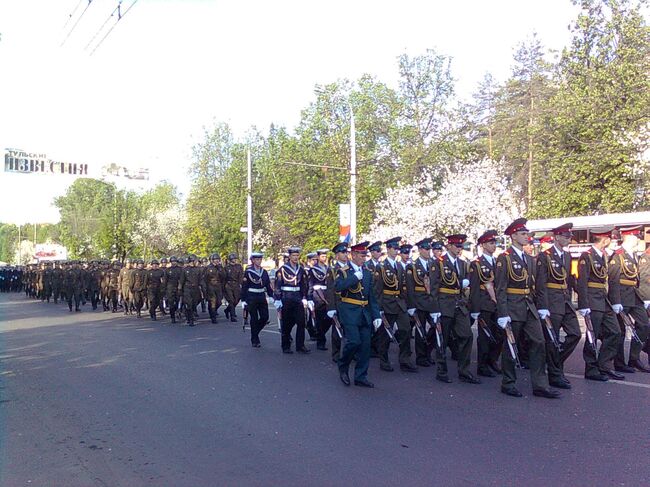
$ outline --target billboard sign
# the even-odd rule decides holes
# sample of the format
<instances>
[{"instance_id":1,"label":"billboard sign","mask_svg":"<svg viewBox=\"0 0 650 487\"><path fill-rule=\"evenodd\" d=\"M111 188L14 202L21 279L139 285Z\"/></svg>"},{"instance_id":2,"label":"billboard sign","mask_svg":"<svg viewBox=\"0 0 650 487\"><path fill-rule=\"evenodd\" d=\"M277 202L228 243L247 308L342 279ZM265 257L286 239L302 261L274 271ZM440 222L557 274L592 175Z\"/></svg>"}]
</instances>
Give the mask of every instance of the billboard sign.
<instances>
[{"instance_id":1,"label":"billboard sign","mask_svg":"<svg viewBox=\"0 0 650 487\"><path fill-rule=\"evenodd\" d=\"M5 172L21 173L28 174L60 174L82 176L88 177L88 165L56 161L51 159L44 153L34 153L28 152L18 149L6 149L4 156L4 168Z\"/></svg>"}]
</instances>

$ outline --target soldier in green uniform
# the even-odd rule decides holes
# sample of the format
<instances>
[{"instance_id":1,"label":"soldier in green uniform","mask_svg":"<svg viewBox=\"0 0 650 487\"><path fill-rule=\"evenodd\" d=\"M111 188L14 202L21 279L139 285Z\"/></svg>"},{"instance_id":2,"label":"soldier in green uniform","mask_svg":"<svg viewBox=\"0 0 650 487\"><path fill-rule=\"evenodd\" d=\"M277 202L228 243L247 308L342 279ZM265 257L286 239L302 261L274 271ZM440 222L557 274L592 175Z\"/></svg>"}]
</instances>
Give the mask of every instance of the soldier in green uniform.
<instances>
[{"instance_id":1,"label":"soldier in green uniform","mask_svg":"<svg viewBox=\"0 0 650 487\"><path fill-rule=\"evenodd\" d=\"M80 305L83 289L83 279L79 263L78 261L73 261L70 266L66 271L64 279L64 285L69 311L72 312L72 304L74 300L75 312L80 312Z\"/></svg>"},{"instance_id":2,"label":"soldier in green uniform","mask_svg":"<svg viewBox=\"0 0 650 487\"><path fill-rule=\"evenodd\" d=\"M440 319L442 327L442 348L449 342L449 337L453 332L457 352L459 381L476 385L482 383L470 372L471 354L473 340L467 299L470 283L468 278L466 264L460 257L467 236L463 234L454 234L446 237L447 243L445 254L432 262L431 283L431 291L435 304L436 311L440 313ZM437 379L443 382L449 382L445 350L436 349Z\"/></svg>"},{"instance_id":3,"label":"soldier in green uniform","mask_svg":"<svg viewBox=\"0 0 650 487\"><path fill-rule=\"evenodd\" d=\"M223 301L223 290L226 283L226 271L221 264L220 259L218 254L214 253L210 257L210 264L205 267L203 272L205 284L204 285L206 296L208 303L208 311L212 323L217 323L217 312Z\"/></svg>"},{"instance_id":4,"label":"soldier in green uniform","mask_svg":"<svg viewBox=\"0 0 650 487\"><path fill-rule=\"evenodd\" d=\"M338 364L340 380L347 386L351 384L349 373L349 368L351 361L356 359L354 381L354 385L371 388L375 385L367 379L370 354L370 344L372 329L381 326L380 310L375 299L373 288L373 274L363 266L367 253L367 242L352 246L349 266L345 266L338 269L335 284L335 290L341 294L338 313L342 325L345 331L346 342Z\"/></svg>"},{"instance_id":5,"label":"soldier in green uniform","mask_svg":"<svg viewBox=\"0 0 650 487\"><path fill-rule=\"evenodd\" d=\"M183 298L183 305L185 309L187 324L190 326L194 326L196 308L200 300L203 282L201 269L197 266L198 260L196 256L192 254L187 257L187 266L183 268L178 285L178 290Z\"/></svg>"},{"instance_id":6,"label":"soldier in green uniform","mask_svg":"<svg viewBox=\"0 0 650 487\"><path fill-rule=\"evenodd\" d=\"M159 263L155 258L150 262L151 268L145 272L144 284L146 291L149 304L149 312L152 322L157 320L156 310L161 306L161 290L163 285L165 272L159 268Z\"/></svg>"},{"instance_id":7,"label":"soldier in green uniform","mask_svg":"<svg viewBox=\"0 0 650 487\"><path fill-rule=\"evenodd\" d=\"M643 300L639 293L639 274L637 258L635 254L641 234L641 225L631 227L623 227L619 229L623 241L620 249L611 257L608 270L609 284L608 295L612 308L617 315L622 333L619 339L617 354L614 361L615 369L620 372L632 373L636 370L641 372L650 373L650 367L642 362L640 354L644 345L650 334L650 326ZM641 344L635 338L630 341L628 363L625 362L625 327L623 320L622 313L626 313L632 320Z\"/></svg>"},{"instance_id":8,"label":"soldier in green uniform","mask_svg":"<svg viewBox=\"0 0 650 487\"><path fill-rule=\"evenodd\" d=\"M118 310L118 300L121 287L120 286L120 280L121 272L120 265L118 261L114 261L111 269L107 272L108 278L108 296L107 303L110 303L112 313L116 313Z\"/></svg>"},{"instance_id":9,"label":"soldier in green uniform","mask_svg":"<svg viewBox=\"0 0 650 487\"><path fill-rule=\"evenodd\" d=\"M144 262L141 258L136 261L136 267L132 275L132 279L130 291L133 298L133 305L134 305L137 317L140 318L146 292L145 283L145 276L146 272L144 268Z\"/></svg>"},{"instance_id":10,"label":"soldier in green uniform","mask_svg":"<svg viewBox=\"0 0 650 487\"><path fill-rule=\"evenodd\" d=\"M179 291L181 275L183 274L183 269L179 265L179 259L172 255L169 260L170 261L170 265L165 271L164 283L166 290L165 292L170 314L171 322L172 324L176 323L176 314L179 310Z\"/></svg>"},{"instance_id":11,"label":"soldier in green uniform","mask_svg":"<svg viewBox=\"0 0 650 487\"><path fill-rule=\"evenodd\" d=\"M61 263L54 261L54 267L52 271L52 293L55 304L58 304L59 299L61 295L61 291L63 284L64 271L61 268Z\"/></svg>"},{"instance_id":12,"label":"soldier in green uniform","mask_svg":"<svg viewBox=\"0 0 650 487\"><path fill-rule=\"evenodd\" d=\"M534 293L534 272L535 268L532 258L525 253L522 247L528 243L528 231L525 218L520 218L511 223L504 232L512 239L512 245L498 257L495 273L495 289L497 301L497 324L504 329L511 327L514 338L525 332L529 346L529 362L533 395L546 398L559 398L560 392L550 389L546 373L545 342L537 308L533 299ZM516 387L515 363L506 345L503 349L501 360L503 372L501 391L508 396L521 397L521 393Z\"/></svg>"},{"instance_id":13,"label":"soldier in green uniform","mask_svg":"<svg viewBox=\"0 0 650 487\"><path fill-rule=\"evenodd\" d=\"M231 322L237 322L236 311L236 307L240 299L241 285L243 277L243 268L239 261L236 253L231 253L228 257L228 262L226 266L226 280L224 292L228 305L225 311L226 318L230 318Z\"/></svg>"},{"instance_id":14,"label":"soldier in green uniform","mask_svg":"<svg viewBox=\"0 0 650 487\"><path fill-rule=\"evenodd\" d=\"M124 308L124 315L128 315L132 313L132 299L131 290L133 278L133 274L132 270L133 265L131 259L126 259L124 267L120 270L119 281L119 285L122 298L122 304Z\"/></svg>"},{"instance_id":15,"label":"soldier in green uniform","mask_svg":"<svg viewBox=\"0 0 650 487\"><path fill-rule=\"evenodd\" d=\"M565 389L571 389L570 382L564 375L564 364L579 343L581 337L581 333L572 301L572 294L574 287L574 280L571 274L571 255L563 249L570 243L572 235L572 223L567 223L552 230L554 237L554 245L538 255L536 266L536 301L539 307L538 311L542 320L549 318L551 322L554 337L559 343L560 329L564 329L565 337L559 351L545 326L546 350L546 361L550 386Z\"/></svg>"}]
</instances>

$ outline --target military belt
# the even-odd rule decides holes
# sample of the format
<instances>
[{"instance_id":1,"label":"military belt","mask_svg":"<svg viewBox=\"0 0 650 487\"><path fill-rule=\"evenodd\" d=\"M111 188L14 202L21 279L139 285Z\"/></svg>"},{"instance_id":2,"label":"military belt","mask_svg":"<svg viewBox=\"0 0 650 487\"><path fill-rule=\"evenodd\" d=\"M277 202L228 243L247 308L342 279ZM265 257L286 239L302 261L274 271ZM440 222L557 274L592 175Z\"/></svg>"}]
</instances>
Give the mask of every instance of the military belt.
<instances>
[{"instance_id":1,"label":"military belt","mask_svg":"<svg viewBox=\"0 0 650 487\"><path fill-rule=\"evenodd\" d=\"M254 293L263 293L267 290L264 288L248 288L248 291Z\"/></svg>"},{"instance_id":2,"label":"military belt","mask_svg":"<svg viewBox=\"0 0 650 487\"><path fill-rule=\"evenodd\" d=\"M314 285L313 288L315 290L326 290L327 288L327 286L325 285Z\"/></svg>"},{"instance_id":3,"label":"military belt","mask_svg":"<svg viewBox=\"0 0 650 487\"><path fill-rule=\"evenodd\" d=\"M605 289L606 287L605 283L592 282L588 282L587 285L590 288Z\"/></svg>"},{"instance_id":4,"label":"military belt","mask_svg":"<svg viewBox=\"0 0 650 487\"><path fill-rule=\"evenodd\" d=\"M439 290L440 293L457 295L460 294L460 290L458 289L442 288L442 286Z\"/></svg>"},{"instance_id":5,"label":"military belt","mask_svg":"<svg viewBox=\"0 0 650 487\"><path fill-rule=\"evenodd\" d=\"M392 290L384 289L383 292L383 294L387 295L391 295L396 296L400 295L400 291L398 290Z\"/></svg>"},{"instance_id":6,"label":"military belt","mask_svg":"<svg viewBox=\"0 0 650 487\"><path fill-rule=\"evenodd\" d=\"M424 287L419 286L415 286L414 289L416 291L422 292L426 292L426 288Z\"/></svg>"},{"instance_id":7,"label":"military belt","mask_svg":"<svg viewBox=\"0 0 650 487\"><path fill-rule=\"evenodd\" d=\"M281 291L292 292L298 292L300 291L300 287L290 286L281 286Z\"/></svg>"},{"instance_id":8,"label":"military belt","mask_svg":"<svg viewBox=\"0 0 650 487\"><path fill-rule=\"evenodd\" d=\"M620 281L619 281L621 285L631 286L635 286L636 288L637 282L633 280L624 279L620 279Z\"/></svg>"},{"instance_id":9,"label":"military belt","mask_svg":"<svg viewBox=\"0 0 650 487\"><path fill-rule=\"evenodd\" d=\"M345 303L352 304L360 306L364 306L368 305L368 301L366 300L360 300L351 298L343 297L342 296L341 301Z\"/></svg>"},{"instance_id":10,"label":"military belt","mask_svg":"<svg viewBox=\"0 0 650 487\"><path fill-rule=\"evenodd\" d=\"M554 289L566 290L567 289L567 285L565 284L551 283L547 283L546 286L547 288Z\"/></svg>"},{"instance_id":11,"label":"military belt","mask_svg":"<svg viewBox=\"0 0 650 487\"><path fill-rule=\"evenodd\" d=\"M530 290L529 289L515 288L507 288L506 291L507 294L520 295L526 295L530 294Z\"/></svg>"}]
</instances>

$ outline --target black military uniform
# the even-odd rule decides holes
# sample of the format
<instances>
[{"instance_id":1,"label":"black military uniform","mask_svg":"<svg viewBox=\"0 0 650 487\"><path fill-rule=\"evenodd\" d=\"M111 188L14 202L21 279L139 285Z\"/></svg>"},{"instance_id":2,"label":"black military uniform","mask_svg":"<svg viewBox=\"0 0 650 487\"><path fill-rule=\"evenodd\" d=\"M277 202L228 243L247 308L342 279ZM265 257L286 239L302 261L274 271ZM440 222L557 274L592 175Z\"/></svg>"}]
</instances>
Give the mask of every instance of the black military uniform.
<instances>
[{"instance_id":1,"label":"black military uniform","mask_svg":"<svg viewBox=\"0 0 650 487\"><path fill-rule=\"evenodd\" d=\"M132 278L130 290L137 316L139 319L141 316L141 311L144 304L144 300L146 291L145 284L145 277L144 260L138 259L136 269L132 273Z\"/></svg>"},{"instance_id":2,"label":"black military uniform","mask_svg":"<svg viewBox=\"0 0 650 487\"><path fill-rule=\"evenodd\" d=\"M170 314L171 324L176 323L176 313L178 312L179 300L179 295L181 292L180 280L184 270L179 265L179 259L173 255L170 259L170 267L165 270L164 282L163 284L165 288L165 293Z\"/></svg>"},{"instance_id":3,"label":"black military uniform","mask_svg":"<svg viewBox=\"0 0 650 487\"><path fill-rule=\"evenodd\" d=\"M623 239L623 246L610 259L608 272L609 280L608 296L610 303L617 313L621 334L618 340L618 349L614 362L615 370L630 373L636 370L643 372L650 373L650 368L641 361L640 354L650 335L650 326L643 300L639 293L639 276L638 263L633 251L626 249L626 245L629 241L631 247L635 247L641 235L641 226L620 228L620 232ZM623 320L622 313L626 313L633 321L634 327L641 343L633 338L630 342L628 363L625 362L625 326Z\"/></svg>"},{"instance_id":4,"label":"black military uniform","mask_svg":"<svg viewBox=\"0 0 650 487\"><path fill-rule=\"evenodd\" d=\"M159 262L155 259L150 262L151 266L152 267L145 272L145 277L144 284L146 291L149 304L149 311L150 317L153 321L157 320L156 312L157 308L161 306L161 298L163 283L165 275L164 270L159 268Z\"/></svg>"},{"instance_id":5,"label":"black military uniform","mask_svg":"<svg viewBox=\"0 0 650 487\"><path fill-rule=\"evenodd\" d=\"M83 289L83 278L78 261L74 261L71 267L66 271L64 279L64 286L66 294L69 311L72 311L72 304L74 299L75 311L79 312Z\"/></svg>"},{"instance_id":6,"label":"black military uniform","mask_svg":"<svg viewBox=\"0 0 650 487\"><path fill-rule=\"evenodd\" d=\"M317 258L320 260L308 269L308 280L309 284L308 291L308 305L313 316L313 320L315 329L315 336L318 350L327 350L326 341L326 334L331 326L331 319L327 315L328 305L326 297L329 266L320 262L321 256L326 256L329 251L328 249L321 249L316 252Z\"/></svg>"},{"instance_id":7,"label":"black military uniform","mask_svg":"<svg viewBox=\"0 0 650 487\"><path fill-rule=\"evenodd\" d=\"M221 264L218 254L215 253L210 256L210 264L204 268L203 272L205 283L205 289L209 315L212 323L217 323L217 312L222 303L223 297L223 292L226 281L226 271Z\"/></svg>"},{"instance_id":8,"label":"black military uniform","mask_svg":"<svg viewBox=\"0 0 650 487\"><path fill-rule=\"evenodd\" d=\"M331 326L331 354L333 362L337 362L341 351L341 339L344 332L343 328L336 325L338 310L340 299L340 293L336 292L334 285L336 278L338 269L347 265L347 257L348 248L346 242L340 242L335 245L332 250L335 255L335 260L329 267L325 287L323 291L327 305L327 316L329 319L322 322L323 327L319 331L319 338L318 343L326 344L326 335L327 331Z\"/></svg>"},{"instance_id":9,"label":"black military uniform","mask_svg":"<svg viewBox=\"0 0 650 487\"><path fill-rule=\"evenodd\" d=\"M417 368L411 363L411 325L407 310L406 270L396 259L400 247L401 237L395 237L385 242L388 254L385 260L375 267L374 279L374 290L376 299L382 315L382 325L375 333L373 337L376 341L377 351L380 358L380 369L387 370L393 370L389 358L390 338L389 333L393 335L399 344L399 362L401 371L416 372ZM389 367L381 367L385 363Z\"/></svg>"},{"instance_id":10,"label":"black military uniform","mask_svg":"<svg viewBox=\"0 0 650 487\"><path fill-rule=\"evenodd\" d=\"M270 279L267 271L261 267L262 253L253 252L251 256L252 265L248 266L245 271L241 291L242 305L247 309L250 318L251 338L251 343L254 348L261 348L259 334L269 321L269 314L266 296L272 299L273 295L273 290L270 283Z\"/></svg>"},{"instance_id":11,"label":"black military uniform","mask_svg":"<svg viewBox=\"0 0 650 487\"><path fill-rule=\"evenodd\" d=\"M529 348L529 362L531 379L534 395L549 398L556 398L560 396L559 392L550 389L545 369L545 342L537 308L534 302L534 265L531 257L524 252L522 247L528 240L527 219L521 218L511 223L504 233L512 238L513 245L498 257L495 275L495 289L497 301L498 324L503 328L510 326L515 338L525 332ZM522 395L515 386L516 380L515 363L506 345L503 349L501 360L503 373L501 392L518 398Z\"/></svg>"},{"instance_id":12,"label":"black military uniform","mask_svg":"<svg viewBox=\"0 0 650 487\"><path fill-rule=\"evenodd\" d=\"M488 245L491 251L496 247L496 238L498 234L495 230L489 230L479 237L477 243L483 246L483 253L471 262L468 275L470 282L470 315L477 325L477 374L486 377L494 377L502 372L498 362L503 344L503 330L497 326L496 317L496 296L494 288L494 272L496 265L496 259L487 249Z\"/></svg>"},{"instance_id":13,"label":"black military uniform","mask_svg":"<svg viewBox=\"0 0 650 487\"><path fill-rule=\"evenodd\" d=\"M118 261L114 261L112 268L108 272L108 298L107 303L110 303L112 313L116 313L118 310L118 299L120 291L120 279L121 271L120 266Z\"/></svg>"},{"instance_id":14,"label":"black military uniform","mask_svg":"<svg viewBox=\"0 0 650 487\"><path fill-rule=\"evenodd\" d=\"M291 261L300 254L299 247L291 247L288 251L290 256L290 262L284 265L277 271L274 295L276 308L281 315L281 328L282 338L281 343L283 353L291 353L291 334L294 326L296 326L296 352L309 354L310 350L304 346L305 336L305 309L308 305L307 301L308 285L307 278L304 268L298 263Z\"/></svg>"}]
</instances>

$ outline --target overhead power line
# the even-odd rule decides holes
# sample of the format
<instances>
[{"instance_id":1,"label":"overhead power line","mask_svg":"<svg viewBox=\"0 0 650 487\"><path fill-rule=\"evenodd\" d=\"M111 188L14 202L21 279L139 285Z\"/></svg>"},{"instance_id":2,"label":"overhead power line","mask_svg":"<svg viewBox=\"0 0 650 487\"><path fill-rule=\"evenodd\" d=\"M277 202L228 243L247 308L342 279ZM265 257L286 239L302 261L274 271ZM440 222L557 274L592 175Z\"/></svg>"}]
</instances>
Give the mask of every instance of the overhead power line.
<instances>
[{"instance_id":1,"label":"overhead power line","mask_svg":"<svg viewBox=\"0 0 650 487\"><path fill-rule=\"evenodd\" d=\"M79 23L79 22L86 12L91 4L93 0L88 0L88 3L85 8L72 27L61 44L60 47L62 47L68 39ZM72 16L77 9L78 5L70 16L71 18Z\"/></svg>"},{"instance_id":2,"label":"overhead power line","mask_svg":"<svg viewBox=\"0 0 650 487\"><path fill-rule=\"evenodd\" d=\"M119 0L118 4L115 8L110 14L104 22L99 29L93 36L83 50L87 50L89 47L95 40L115 14L117 11L118 21L121 16L121 8L122 0Z\"/></svg>"},{"instance_id":3,"label":"overhead power line","mask_svg":"<svg viewBox=\"0 0 650 487\"><path fill-rule=\"evenodd\" d=\"M134 0L124 12L121 12L121 6L122 0L120 0L116 9L118 13L118 17L115 22L97 44L93 49L89 55L92 56L96 50L100 47L105 40L110 34L121 19L125 17L131 9L139 0ZM109 19L114 15L115 11L114 10ZM103 25L101 29L99 30L103 29Z\"/></svg>"}]
</instances>

